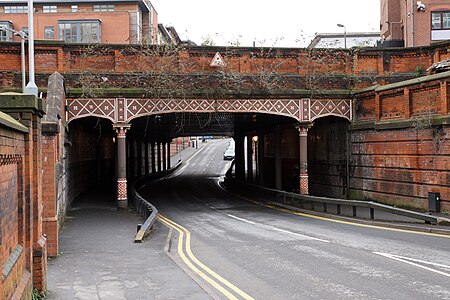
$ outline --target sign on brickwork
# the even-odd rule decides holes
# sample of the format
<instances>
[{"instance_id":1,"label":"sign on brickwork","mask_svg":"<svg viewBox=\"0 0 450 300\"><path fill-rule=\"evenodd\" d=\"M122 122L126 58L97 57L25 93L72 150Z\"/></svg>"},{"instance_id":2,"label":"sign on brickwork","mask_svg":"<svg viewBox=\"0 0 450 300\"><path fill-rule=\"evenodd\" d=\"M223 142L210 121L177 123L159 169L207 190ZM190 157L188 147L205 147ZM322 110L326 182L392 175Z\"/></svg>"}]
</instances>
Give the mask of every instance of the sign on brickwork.
<instances>
[{"instance_id":1,"label":"sign on brickwork","mask_svg":"<svg viewBox=\"0 0 450 300\"><path fill-rule=\"evenodd\" d=\"M225 66L225 63L222 57L219 52L217 52L211 61L210 66L213 67L220 67Z\"/></svg>"}]
</instances>

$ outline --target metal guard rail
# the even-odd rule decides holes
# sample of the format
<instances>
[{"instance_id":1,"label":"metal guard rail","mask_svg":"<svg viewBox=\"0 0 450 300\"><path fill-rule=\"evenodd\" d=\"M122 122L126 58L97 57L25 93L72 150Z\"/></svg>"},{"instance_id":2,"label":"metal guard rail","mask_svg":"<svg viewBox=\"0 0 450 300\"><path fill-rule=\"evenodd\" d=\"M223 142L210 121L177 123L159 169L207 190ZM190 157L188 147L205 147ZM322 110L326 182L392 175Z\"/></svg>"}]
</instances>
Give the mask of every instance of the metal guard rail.
<instances>
[{"instance_id":1,"label":"metal guard rail","mask_svg":"<svg viewBox=\"0 0 450 300\"><path fill-rule=\"evenodd\" d=\"M281 191L243 182L238 181L231 177L232 165L225 176L225 184L231 188L239 188L240 191L251 196L257 195L263 198L264 201L286 204L290 203L295 205L295 202L302 203L311 203L311 210L314 210L314 203L320 203L322 206L323 212L327 212L327 205L329 204L336 205L338 216L341 212L341 206L351 206L353 211L353 217L356 217L357 207L362 207L369 208L370 212L370 220L375 218L375 210L387 212L415 219L421 220L428 224L447 224L449 220L445 218L395 207L370 201L352 200L303 195Z\"/></svg>"},{"instance_id":2,"label":"metal guard rail","mask_svg":"<svg viewBox=\"0 0 450 300\"><path fill-rule=\"evenodd\" d=\"M128 196L133 202L136 210L145 220L135 236L135 243L139 243L143 241L144 237L148 234L156 221L158 214L157 208L141 196L137 191L141 188L143 183L149 180L160 178L165 176L171 173L177 169L182 163L180 160L175 166L170 169L141 177L132 182L128 190Z\"/></svg>"}]
</instances>

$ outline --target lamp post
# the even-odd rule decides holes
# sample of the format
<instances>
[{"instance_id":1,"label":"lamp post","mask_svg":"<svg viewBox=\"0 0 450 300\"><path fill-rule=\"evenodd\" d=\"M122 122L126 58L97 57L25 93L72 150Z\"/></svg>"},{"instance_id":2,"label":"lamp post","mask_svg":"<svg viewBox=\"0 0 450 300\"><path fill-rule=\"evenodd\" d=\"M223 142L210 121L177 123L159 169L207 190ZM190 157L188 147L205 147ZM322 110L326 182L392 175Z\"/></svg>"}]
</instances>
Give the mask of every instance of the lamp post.
<instances>
[{"instance_id":1,"label":"lamp post","mask_svg":"<svg viewBox=\"0 0 450 300\"><path fill-rule=\"evenodd\" d=\"M34 15L33 0L28 0L28 28L29 30L28 35L29 69L29 81L25 88L24 94L33 95L37 97L38 93L38 89L35 82L35 78L34 51Z\"/></svg>"},{"instance_id":2,"label":"lamp post","mask_svg":"<svg viewBox=\"0 0 450 300\"><path fill-rule=\"evenodd\" d=\"M344 46L345 50L347 47L347 43L346 39L347 41L347 36L346 29L345 25L341 24L337 24L338 27L344 28Z\"/></svg>"},{"instance_id":3,"label":"lamp post","mask_svg":"<svg viewBox=\"0 0 450 300\"><path fill-rule=\"evenodd\" d=\"M27 35L26 33L22 31L18 31L5 27L0 27L0 31L9 32L14 34L15 35L20 37L21 41L21 63L22 83L22 93L25 93L25 80L26 82L25 73L25 39L29 37Z\"/></svg>"}]
</instances>

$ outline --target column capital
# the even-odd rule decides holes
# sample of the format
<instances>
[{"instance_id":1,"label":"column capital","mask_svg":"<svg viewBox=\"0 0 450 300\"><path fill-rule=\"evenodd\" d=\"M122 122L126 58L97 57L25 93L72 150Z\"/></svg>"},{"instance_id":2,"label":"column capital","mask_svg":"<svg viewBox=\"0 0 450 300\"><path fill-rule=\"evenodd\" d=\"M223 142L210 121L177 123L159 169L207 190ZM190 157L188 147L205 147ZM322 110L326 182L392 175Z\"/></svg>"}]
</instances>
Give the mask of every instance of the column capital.
<instances>
[{"instance_id":1,"label":"column capital","mask_svg":"<svg viewBox=\"0 0 450 300\"><path fill-rule=\"evenodd\" d=\"M300 136L307 136L307 133L310 128L315 124L313 123L298 123L300 124L296 124L295 127L299 132Z\"/></svg>"},{"instance_id":2,"label":"column capital","mask_svg":"<svg viewBox=\"0 0 450 300\"><path fill-rule=\"evenodd\" d=\"M117 124L113 124L113 128L117 133L117 137L120 138L126 138L126 134L127 130L129 130L131 126L131 124L123 123L115 123Z\"/></svg>"}]
</instances>

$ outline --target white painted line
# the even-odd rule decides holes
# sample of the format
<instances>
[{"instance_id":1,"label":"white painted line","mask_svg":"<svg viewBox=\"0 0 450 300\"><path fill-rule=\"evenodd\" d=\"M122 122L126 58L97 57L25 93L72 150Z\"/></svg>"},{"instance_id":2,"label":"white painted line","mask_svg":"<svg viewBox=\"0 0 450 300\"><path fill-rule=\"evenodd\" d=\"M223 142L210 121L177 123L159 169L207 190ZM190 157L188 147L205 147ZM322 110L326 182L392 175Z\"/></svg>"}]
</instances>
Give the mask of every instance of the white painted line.
<instances>
[{"instance_id":1,"label":"white painted line","mask_svg":"<svg viewBox=\"0 0 450 300\"><path fill-rule=\"evenodd\" d=\"M314 240L326 243L329 243L330 241L317 238L301 234L282 229L278 228L271 226L273 227L270 227L273 230L292 235L303 238L307 239ZM244 222L249 224L256 225L260 225L266 227L268 227L267 225L258 223L245 219L229 214L227 214L228 217ZM210 207L213 209L216 209L212 207Z\"/></svg>"},{"instance_id":2,"label":"white painted line","mask_svg":"<svg viewBox=\"0 0 450 300\"><path fill-rule=\"evenodd\" d=\"M281 232L292 235L308 239L319 241L327 243L331 242L330 241L317 238L312 237L297 233L282 229L274 227L272 227L273 230Z\"/></svg>"},{"instance_id":3,"label":"white painted line","mask_svg":"<svg viewBox=\"0 0 450 300\"><path fill-rule=\"evenodd\" d=\"M386 253L376 252L372 252L375 254L388 258L402 262L408 264L427 270L444 276L450 277L450 274L421 265L414 262L420 262L420 263L432 265L447 268L449 268L450 266L443 265L414 259L400 256L392 254Z\"/></svg>"},{"instance_id":4,"label":"white painted line","mask_svg":"<svg viewBox=\"0 0 450 300\"><path fill-rule=\"evenodd\" d=\"M229 214L226 215L237 220L247 223L254 225L257 223L241 218L240 218L236 216Z\"/></svg>"}]
</instances>

